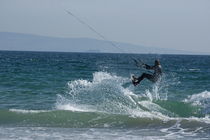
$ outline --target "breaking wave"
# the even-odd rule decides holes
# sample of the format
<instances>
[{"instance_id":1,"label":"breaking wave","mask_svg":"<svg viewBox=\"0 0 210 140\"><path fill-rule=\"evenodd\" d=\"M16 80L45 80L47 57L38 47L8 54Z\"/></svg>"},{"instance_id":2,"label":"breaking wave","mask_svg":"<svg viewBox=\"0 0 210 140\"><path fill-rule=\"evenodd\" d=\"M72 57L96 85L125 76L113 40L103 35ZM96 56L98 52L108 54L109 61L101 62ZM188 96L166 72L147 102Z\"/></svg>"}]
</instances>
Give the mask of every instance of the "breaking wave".
<instances>
[{"instance_id":1,"label":"breaking wave","mask_svg":"<svg viewBox=\"0 0 210 140\"><path fill-rule=\"evenodd\" d=\"M94 72L92 80L88 80L80 79L67 82L67 89L66 93L57 95L57 99L54 110L24 110L18 109L0 110L0 124L9 124L21 126L43 126L66 127L161 127L171 127L175 125L183 128L194 127L194 128L208 126L210 123L210 119L208 110L209 106L210 93L207 91L190 96L182 102L176 101L169 101L167 98L167 92L161 85L167 86L167 84L158 83L153 85L152 89L143 91L142 94L135 94L136 92L134 86L130 84L130 79L118 76L105 72ZM203 108L202 106L204 106L206 112L202 112Z\"/></svg>"}]
</instances>

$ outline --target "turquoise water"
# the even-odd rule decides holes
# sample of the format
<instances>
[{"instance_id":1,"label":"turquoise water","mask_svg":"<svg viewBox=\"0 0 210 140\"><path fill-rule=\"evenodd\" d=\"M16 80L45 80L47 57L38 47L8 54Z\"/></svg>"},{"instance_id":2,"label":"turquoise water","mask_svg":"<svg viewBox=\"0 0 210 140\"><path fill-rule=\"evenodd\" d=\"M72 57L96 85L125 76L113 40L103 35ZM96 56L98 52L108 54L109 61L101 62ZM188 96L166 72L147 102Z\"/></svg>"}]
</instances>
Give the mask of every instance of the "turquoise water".
<instances>
[{"instance_id":1,"label":"turquoise water","mask_svg":"<svg viewBox=\"0 0 210 140\"><path fill-rule=\"evenodd\" d=\"M119 54L70 53L42 52L18 52L0 51L0 65L1 63L0 75L0 138L5 139L19 139L23 138L30 139L127 139L207 139L210 137L210 56L186 55ZM159 59L162 65L164 74L160 82L154 84L147 80L145 80L139 85L135 87L130 83L130 77L132 74L139 75L148 71L136 67L132 58L143 60L147 64L153 65L155 59Z\"/></svg>"}]
</instances>

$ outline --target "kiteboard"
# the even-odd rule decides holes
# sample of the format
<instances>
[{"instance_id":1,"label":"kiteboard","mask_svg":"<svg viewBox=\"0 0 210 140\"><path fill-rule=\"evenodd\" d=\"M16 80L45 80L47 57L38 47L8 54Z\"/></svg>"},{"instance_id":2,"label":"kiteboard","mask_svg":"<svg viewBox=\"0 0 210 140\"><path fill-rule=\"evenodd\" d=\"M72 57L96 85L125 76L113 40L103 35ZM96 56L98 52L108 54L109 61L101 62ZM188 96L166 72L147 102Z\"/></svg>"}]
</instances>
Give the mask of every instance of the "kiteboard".
<instances>
[{"instance_id":1,"label":"kiteboard","mask_svg":"<svg viewBox=\"0 0 210 140\"><path fill-rule=\"evenodd\" d=\"M137 79L134 75L131 75L130 79L131 79L132 84L136 86L136 83L134 83L138 80Z\"/></svg>"}]
</instances>

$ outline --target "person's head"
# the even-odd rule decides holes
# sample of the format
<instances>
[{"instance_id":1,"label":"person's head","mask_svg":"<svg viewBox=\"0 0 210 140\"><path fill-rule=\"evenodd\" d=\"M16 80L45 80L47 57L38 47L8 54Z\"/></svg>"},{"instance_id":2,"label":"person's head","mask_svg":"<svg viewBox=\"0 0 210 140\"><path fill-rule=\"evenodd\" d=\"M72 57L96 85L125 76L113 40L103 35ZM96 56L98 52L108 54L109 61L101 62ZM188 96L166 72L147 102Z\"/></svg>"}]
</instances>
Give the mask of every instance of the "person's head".
<instances>
[{"instance_id":1,"label":"person's head","mask_svg":"<svg viewBox=\"0 0 210 140\"><path fill-rule=\"evenodd\" d=\"M160 65L160 61L156 59L155 61L155 65Z\"/></svg>"}]
</instances>

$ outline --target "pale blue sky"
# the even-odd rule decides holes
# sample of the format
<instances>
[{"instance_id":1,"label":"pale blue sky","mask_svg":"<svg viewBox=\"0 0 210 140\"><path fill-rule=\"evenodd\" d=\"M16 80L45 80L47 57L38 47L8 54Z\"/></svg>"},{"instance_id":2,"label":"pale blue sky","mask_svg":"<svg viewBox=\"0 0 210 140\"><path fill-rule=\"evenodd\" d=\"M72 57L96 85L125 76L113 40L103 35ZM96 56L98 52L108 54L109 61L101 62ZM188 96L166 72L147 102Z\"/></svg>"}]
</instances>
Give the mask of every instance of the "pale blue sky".
<instances>
[{"instance_id":1,"label":"pale blue sky","mask_svg":"<svg viewBox=\"0 0 210 140\"><path fill-rule=\"evenodd\" d=\"M26 33L48 36L65 37L84 37L100 39L97 35L65 12L65 9L69 10L87 23L95 28L99 32L104 35L107 39L115 41L130 43L139 45L160 47L163 48L176 49L201 52L210 52L210 0L0 0L0 31Z\"/></svg>"}]
</instances>

